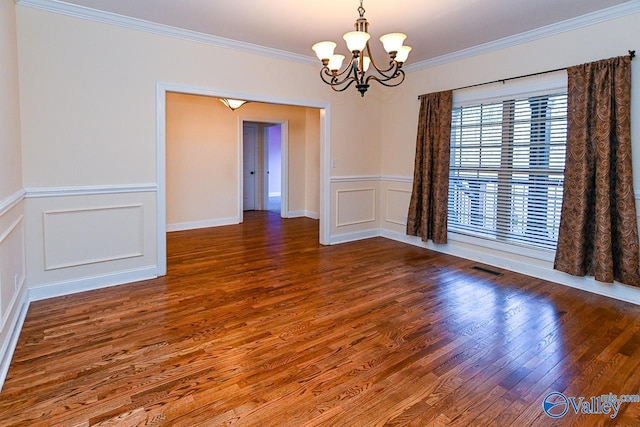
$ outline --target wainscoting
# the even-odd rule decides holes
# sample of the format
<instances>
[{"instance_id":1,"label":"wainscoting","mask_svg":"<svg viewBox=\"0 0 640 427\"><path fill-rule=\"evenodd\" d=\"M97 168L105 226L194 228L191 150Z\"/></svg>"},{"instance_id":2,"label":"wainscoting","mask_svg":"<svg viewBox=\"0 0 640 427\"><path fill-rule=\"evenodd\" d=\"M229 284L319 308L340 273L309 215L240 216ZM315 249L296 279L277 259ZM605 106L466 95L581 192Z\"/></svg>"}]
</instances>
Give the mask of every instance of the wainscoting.
<instances>
[{"instance_id":1,"label":"wainscoting","mask_svg":"<svg viewBox=\"0 0 640 427\"><path fill-rule=\"evenodd\" d=\"M35 300L74 293L106 286L156 277L156 184L121 186L77 187L53 189L27 189L25 213L28 225L27 232L28 248L27 279L31 300Z\"/></svg>"},{"instance_id":2,"label":"wainscoting","mask_svg":"<svg viewBox=\"0 0 640 427\"><path fill-rule=\"evenodd\" d=\"M26 271L24 201L24 191L20 191L0 201L0 385L4 381L19 334L21 325L28 308L28 302L25 284Z\"/></svg>"},{"instance_id":3,"label":"wainscoting","mask_svg":"<svg viewBox=\"0 0 640 427\"><path fill-rule=\"evenodd\" d=\"M351 176L347 177L331 177L331 189L333 205L330 221L331 225L331 244L339 243L373 237L380 225L378 209L380 185L378 176Z\"/></svg>"}]
</instances>

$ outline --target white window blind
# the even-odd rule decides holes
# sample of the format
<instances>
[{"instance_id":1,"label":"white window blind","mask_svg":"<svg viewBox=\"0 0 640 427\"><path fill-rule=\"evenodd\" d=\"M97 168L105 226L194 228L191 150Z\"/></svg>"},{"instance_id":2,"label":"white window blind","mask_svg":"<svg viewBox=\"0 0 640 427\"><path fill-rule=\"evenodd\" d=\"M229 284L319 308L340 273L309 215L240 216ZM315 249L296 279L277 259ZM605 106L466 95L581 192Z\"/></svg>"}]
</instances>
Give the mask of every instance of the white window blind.
<instances>
[{"instance_id":1,"label":"white window blind","mask_svg":"<svg viewBox=\"0 0 640 427\"><path fill-rule=\"evenodd\" d=\"M553 250L556 246L562 200L567 124L567 99L565 91L507 99L454 107L452 115L451 154L448 208L449 212L448 231L513 244Z\"/></svg>"}]
</instances>

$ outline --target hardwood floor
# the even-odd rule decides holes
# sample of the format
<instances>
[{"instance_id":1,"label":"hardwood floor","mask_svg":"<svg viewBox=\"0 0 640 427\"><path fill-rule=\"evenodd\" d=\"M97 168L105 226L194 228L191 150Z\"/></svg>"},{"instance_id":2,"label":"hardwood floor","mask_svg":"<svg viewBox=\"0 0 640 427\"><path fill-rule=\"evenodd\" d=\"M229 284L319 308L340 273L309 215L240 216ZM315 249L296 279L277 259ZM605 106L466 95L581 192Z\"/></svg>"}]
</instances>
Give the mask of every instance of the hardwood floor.
<instances>
[{"instance_id":1,"label":"hardwood floor","mask_svg":"<svg viewBox=\"0 0 640 427\"><path fill-rule=\"evenodd\" d=\"M615 394L640 394L640 307L506 271L497 276L473 267L479 264L380 238L328 247L318 245L318 222L306 218L283 220L271 212L247 213L242 225L173 233L168 235L169 271L167 277L32 303L0 399L0 425L160 425L183 426L209 425L276 426L415 426L640 425L640 403L622 403L615 419L606 414L575 414L570 404L566 416L554 421L543 412L543 398L553 390L575 398Z\"/></svg>"}]
</instances>

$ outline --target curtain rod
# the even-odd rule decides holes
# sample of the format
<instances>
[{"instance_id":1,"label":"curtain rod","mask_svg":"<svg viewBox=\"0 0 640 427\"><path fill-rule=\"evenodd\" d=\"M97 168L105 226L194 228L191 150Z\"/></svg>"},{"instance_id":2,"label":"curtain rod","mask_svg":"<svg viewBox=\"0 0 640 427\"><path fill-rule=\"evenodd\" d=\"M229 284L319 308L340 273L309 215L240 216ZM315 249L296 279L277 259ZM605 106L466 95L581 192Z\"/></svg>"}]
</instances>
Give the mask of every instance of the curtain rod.
<instances>
[{"instance_id":1,"label":"curtain rod","mask_svg":"<svg viewBox=\"0 0 640 427\"><path fill-rule=\"evenodd\" d=\"M452 89L453 91L458 90L481 86L496 83L503 83L503 84L507 81L523 78L546 74L564 70L568 69L566 67L528 74L515 77L505 78L487 82L469 85ZM635 50L629 50L628 55L632 61L636 54ZM420 96L417 97L420 99Z\"/></svg>"}]
</instances>

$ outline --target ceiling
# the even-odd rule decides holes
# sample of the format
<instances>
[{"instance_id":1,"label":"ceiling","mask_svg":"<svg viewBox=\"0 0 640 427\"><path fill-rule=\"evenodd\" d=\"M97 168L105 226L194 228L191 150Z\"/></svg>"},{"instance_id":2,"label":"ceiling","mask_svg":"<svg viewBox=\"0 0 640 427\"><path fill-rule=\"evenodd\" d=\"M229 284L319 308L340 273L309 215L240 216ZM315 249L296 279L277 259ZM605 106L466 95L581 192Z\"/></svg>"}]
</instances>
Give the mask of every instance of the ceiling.
<instances>
[{"instance_id":1,"label":"ceiling","mask_svg":"<svg viewBox=\"0 0 640 427\"><path fill-rule=\"evenodd\" d=\"M67 0L57 3L69 3L170 26L312 57L311 45L318 41L331 40L338 43L337 53L347 53L342 37L344 33L352 30L357 16L358 0ZM408 35L405 43L413 48L407 63L424 61L577 17L634 0L364 0L365 16L370 24L369 32L372 36L372 48L380 44L377 39L382 35L391 32L402 32ZM375 48L374 57L384 54L381 49Z\"/></svg>"}]
</instances>

